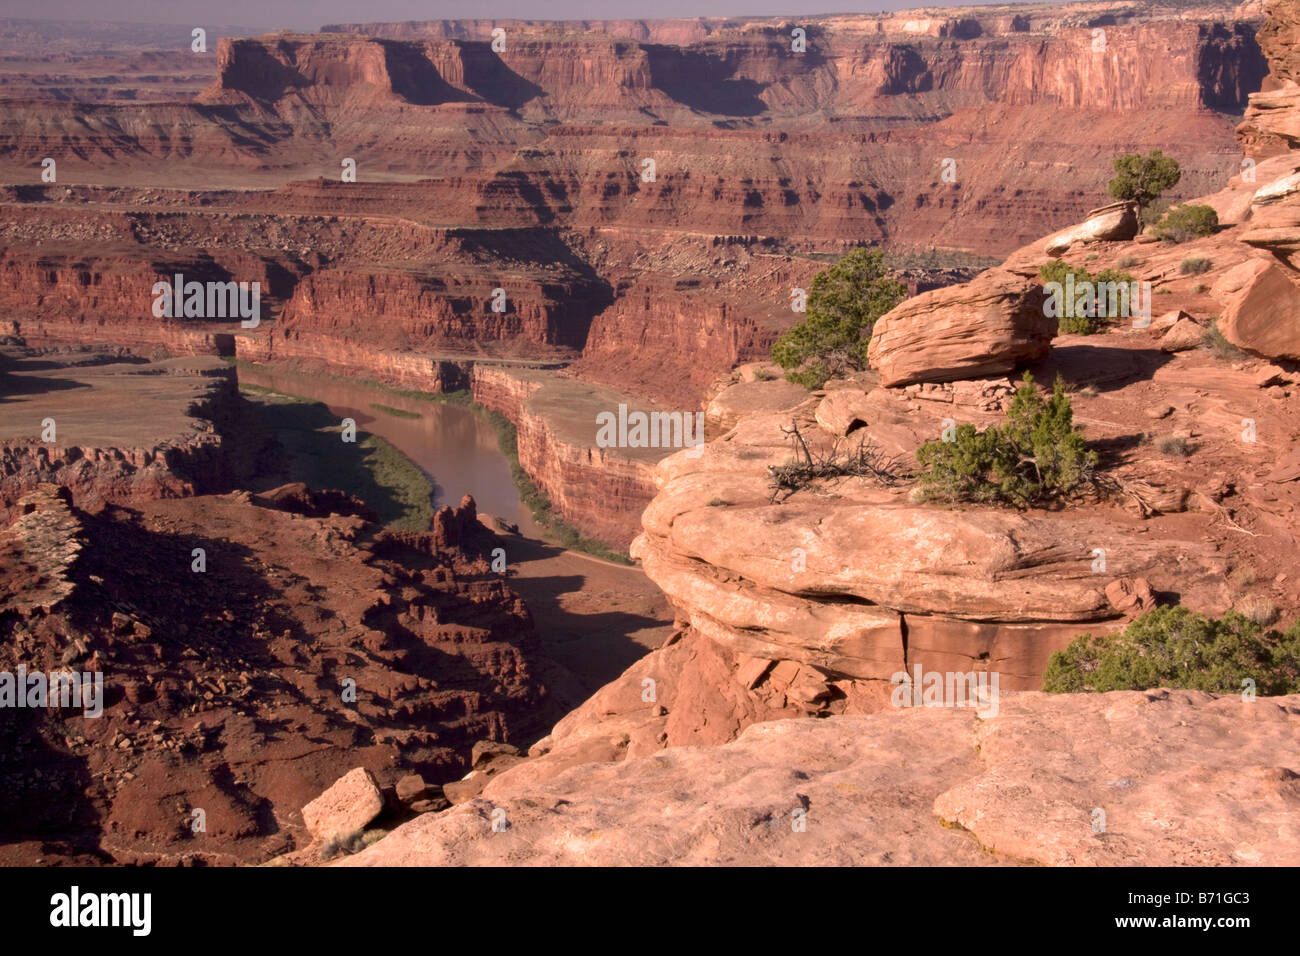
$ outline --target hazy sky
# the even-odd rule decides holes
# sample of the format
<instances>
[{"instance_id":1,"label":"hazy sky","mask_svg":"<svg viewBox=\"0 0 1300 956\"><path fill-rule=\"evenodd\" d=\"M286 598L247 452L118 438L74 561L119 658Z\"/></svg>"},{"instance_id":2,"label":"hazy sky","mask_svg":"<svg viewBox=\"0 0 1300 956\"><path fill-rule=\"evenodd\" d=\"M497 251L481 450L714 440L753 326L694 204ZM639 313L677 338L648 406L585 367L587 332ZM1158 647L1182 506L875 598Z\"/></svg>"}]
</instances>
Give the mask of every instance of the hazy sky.
<instances>
[{"instance_id":1,"label":"hazy sky","mask_svg":"<svg viewBox=\"0 0 1300 956\"><path fill-rule=\"evenodd\" d=\"M238 25L267 30L285 28L298 30L313 29L325 23L477 18L574 19L649 18L866 12L924 7L923 0L725 0L38 0L0 0L0 16L30 19L77 19L195 25ZM978 0L966 0L949 5L967 5Z\"/></svg>"}]
</instances>

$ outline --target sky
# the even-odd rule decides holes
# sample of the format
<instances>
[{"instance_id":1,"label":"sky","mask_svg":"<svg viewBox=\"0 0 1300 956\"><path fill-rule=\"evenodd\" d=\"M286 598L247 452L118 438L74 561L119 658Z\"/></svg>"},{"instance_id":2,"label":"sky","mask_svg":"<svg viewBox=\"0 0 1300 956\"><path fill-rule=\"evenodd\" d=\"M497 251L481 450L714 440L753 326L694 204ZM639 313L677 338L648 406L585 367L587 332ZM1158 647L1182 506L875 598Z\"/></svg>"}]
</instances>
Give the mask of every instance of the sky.
<instances>
[{"instance_id":1,"label":"sky","mask_svg":"<svg viewBox=\"0 0 1300 956\"><path fill-rule=\"evenodd\" d=\"M215 0L25 0L0 0L0 17L31 19L68 19L204 26L236 24L268 31L276 29L312 30L326 23L371 22L443 19L645 19L706 16L763 16L875 12L928 6L921 0L669 0ZM959 0L931 6L969 6L978 0Z\"/></svg>"}]
</instances>

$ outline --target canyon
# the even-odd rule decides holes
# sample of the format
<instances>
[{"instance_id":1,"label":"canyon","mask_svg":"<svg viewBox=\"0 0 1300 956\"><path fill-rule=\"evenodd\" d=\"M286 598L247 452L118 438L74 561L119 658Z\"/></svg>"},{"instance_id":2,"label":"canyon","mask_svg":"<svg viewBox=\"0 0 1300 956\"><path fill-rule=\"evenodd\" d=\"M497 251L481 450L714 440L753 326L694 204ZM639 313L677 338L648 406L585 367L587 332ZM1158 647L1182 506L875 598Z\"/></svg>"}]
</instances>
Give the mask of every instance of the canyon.
<instances>
[{"instance_id":1,"label":"canyon","mask_svg":"<svg viewBox=\"0 0 1300 956\"><path fill-rule=\"evenodd\" d=\"M625 549L653 487L645 461L601 451L595 468L590 437L568 444L553 414L602 385L601 407L692 412L713 381L739 363L764 358L776 336L797 318L790 301L829 257L868 241L891 250L913 292L960 280L1095 205L1118 152L1166 147L1183 164L1178 196L1203 195L1241 163L1232 129L1267 70L1253 35L1263 11L1209 6L1180 9L1094 4L984 8L959 15L766 19L584 23L472 22L327 27L319 34L220 39L209 54L155 51L156 82L140 103L92 102L24 59L13 67L45 100L0 99L0 180L10 183L0 204L0 304L28 342L84 341L285 363L430 391L465 387L520 427L522 467L581 532ZM269 320L257 331L209 321L153 322L140 303L155 277L180 271L201 281L258 281ZM79 69L124 65L88 54ZM41 181L44 158L57 162L57 182ZM192 97L166 99L166 76ZM194 91L198 63L210 64L207 84ZM506 30L505 51L491 49L494 27ZM529 369L518 384L504 385L521 360ZM805 52L792 50L795 27L805 31Z\"/></svg>"},{"instance_id":2,"label":"canyon","mask_svg":"<svg viewBox=\"0 0 1300 956\"><path fill-rule=\"evenodd\" d=\"M148 35L93 53L51 41L44 60L23 49L34 27L0 28L0 379L0 666L74 664L110 675L106 717L79 735L35 714L6 727L3 862L322 864L342 851L346 864L1290 864L1298 862L1297 695L1249 700L1181 690L1055 695L1040 692L1049 657L1081 634L1111 635L1158 602L1215 614L1255 601L1286 623L1300 616L1297 461L1300 167L1294 2L1264 5L1072 3L799 18L335 24L314 33L222 38L206 56ZM629 555L638 568L597 570L483 516L472 496L437 510L427 530L395 531L350 492L268 479L282 452L248 390L279 375L359 382L397 405L458 393L510 424L519 471L573 531ZM772 477L802 443L820 454L862 442L905 464L950 425L997 423L1023 370L1069 387L1076 422L1101 457L1107 492L1058 510L934 505L896 484L840 477L778 495ZM801 317L791 302L830 261L864 243L881 248L911 297L878 321L868 370L805 390L769 361L773 341ZM1106 185L1116 155L1154 149L1176 156L1183 173L1169 198L1213 205L1220 230L1176 245L1112 227ZM1068 336L1042 311L1040 265L1057 257L1151 283L1152 325ZM258 282L262 322L155 316L153 285L177 273L201 282ZM1000 677L998 713L891 706L895 675L915 670ZM703 448L604 447L598 422L626 414L703 416ZM194 547L204 550L219 589L195 587ZM492 566L496 548L529 564L504 574Z\"/></svg>"},{"instance_id":3,"label":"canyon","mask_svg":"<svg viewBox=\"0 0 1300 956\"><path fill-rule=\"evenodd\" d=\"M1284 620L1300 614L1296 539L1294 314L1296 202L1300 202L1300 157L1289 113L1296 7L1274 3L1265 48L1276 87L1254 95L1240 134L1256 175L1237 175L1200 200L1219 212L1218 232L1173 246L1129 233L1100 240L1088 223L1030 242L970 283L921 294L883 315L872 332L870 371L832 380L812 394L781 381L772 366L742 366L705 396L710 417L726 431L694 457L681 450L656 465L657 492L631 550L678 610L676 634L564 719L518 763L486 778L450 811L409 822L349 859L347 865L516 864L967 865L1295 864L1300 835L1288 821L1300 798L1293 745L1300 700L1160 691L1054 695L1037 691L1048 655L1082 633L1112 633L1159 601L1219 614L1267 593ZM816 456L855 439L902 463L951 423L995 424L1014 391L1006 373L1026 366L1042 381L1067 382L1076 421L1101 454L1115 494L1052 511L922 504L903 483L848 476L811 481L779 497L772 473L802 448ZM1040 307L1039 264L1064 254L1076 263L1085 248L1095 268L1120 267L1153 284L1162 314L1149 323L1118 323L1101 336L1056 334L1056 319ZM891 692L913 670L1001 677L997 707L899 708ZM1242 753L1240 788L1213 784L1221 758L1209 753L1226 732ZM1188 457L1151 447L1160 432L1194 441ZM1208 349L1212 313L1221 313L1226 346ZM508 830L488 825L494 814L511 820Z\"/></svg>"}]
</instances>

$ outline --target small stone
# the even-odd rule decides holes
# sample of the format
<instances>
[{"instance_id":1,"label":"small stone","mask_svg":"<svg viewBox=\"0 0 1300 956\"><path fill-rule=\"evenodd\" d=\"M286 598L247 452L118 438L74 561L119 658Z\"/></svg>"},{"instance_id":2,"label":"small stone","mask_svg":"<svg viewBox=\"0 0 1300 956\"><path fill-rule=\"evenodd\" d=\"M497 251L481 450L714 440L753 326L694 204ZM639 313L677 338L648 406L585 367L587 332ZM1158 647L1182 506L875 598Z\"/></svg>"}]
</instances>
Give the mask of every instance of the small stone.
<instances>
[{"instance_id":1,"label":"small stone","mask_svg":"<svg viewBox=\"0 0 1300 956\"><path fill-rule=\"evenodd\" d=\"M489 780L490 776L482 773L472 772L466 777L457 781L448 782L443 785L443 793L446 800L452 805L459 805L477 797Z\"/></svg>"},{"instance_id":2,"label":"small stone","mask_svg":"<svg viewBox=\"0 0 1300 956\"><path fill-rule=\"evenodd\" d=\"M420 774L409 774L399 779L395 788L397 799L404 803L411 803L426 796L428 787Z\"/></svg>"},{"instance_id":3,"label":"small stone","mask_svg":"<svg viewBox=\"0 0 1300 956\"><path fill-rule=\"evenodd\" d=\"M479 769L501 756L521 757L522 753L518 748L510 744L485 740L481 740L474 744L471 754L471 768Z\"/></svg>"},{"instance_id":4,"label":"small stone","mask_svg":"<svg viewBox=\"0 0 1300 956\"><path fill-rule=\"evenodd\" d=\"M1108 602L1118 611L1130 617L1135 617L1155 606L1155 600L1149 582L1144 578L1118 578L1106 585L1105 592Z\"/></svg>"},{"instance_id":5,"label":"small stone","mask_svg":"<svg viewBox=\"0 0 1300 956\"><path fill-rule=\"evenodd\" d=\"M1166 330L1172 327L1182 320L1191 318L1189 314L1181 310L1172 310L1161 315L1153 319L1151 325L1151 329L1157 331Z\"/></svg>"},{"instance_id":6,"label":"small stone","mask_svg":"<svg viewBox=\"0 0 1300 956\"><path fill-rule=\"evenodd\" d=\"M434 799L417 800L409 805L409 810L415 813L439 812L450 807L451 803L443 797L433 798Z\"/></svg>"},{"instance_id":7,"label":"small stone","mask_svg":"<svg viewBox=\"0 0 1300 956\"><path fill-rule=\"evenodd\" d=\"M1162 338L1160 344L1162 351L1172 353L1186 351L1199 347L1204 342L1204 331L1198 323L1188 317L1178 320L1165 334Z\"/></svg>"},{"instance_id":8,"label":"small stone","mask_svg":"<svg viewBox=\"0 0 1300 956\"><path fill-rule=\"evenodd\" d=\"M359 832L384 809L383 795L373 777L365 768L358 767L343 776L321 795L302 808L303 820L312 836L320 839Z\"/></svg>"},{"instance_id":9,"label":"small stone","mask_svg":"<svg viewBox=\"0 0 1300 956\"><path fill-rule=\"evenodd\" d=\"M1261 388L1282 384L1289 381L1287 374L1279 365L1269 364L1262 367L1255 375L1254 380L1256 385Z\"/></svg>"}]
</instances>

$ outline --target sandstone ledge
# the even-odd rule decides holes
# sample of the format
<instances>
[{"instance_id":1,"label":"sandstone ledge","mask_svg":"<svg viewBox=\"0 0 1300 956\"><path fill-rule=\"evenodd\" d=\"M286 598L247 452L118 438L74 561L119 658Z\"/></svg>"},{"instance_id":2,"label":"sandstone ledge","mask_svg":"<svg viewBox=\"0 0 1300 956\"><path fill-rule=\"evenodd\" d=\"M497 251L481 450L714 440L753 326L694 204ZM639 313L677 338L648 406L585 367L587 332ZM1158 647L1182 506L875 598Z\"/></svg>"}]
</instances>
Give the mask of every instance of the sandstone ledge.
<instances>
[{"instance_id":1,"label":"sandstone ledge","mask_svg":"<svg viewBox=\"0 0 1300 956\"><path fill-rule=\"evenodd\" d=\"M484 798L408 823L343 865L989 865L1295 865L1300 862L1300 757L1293 744L1300 730L1300 696L1245 701L1188 690L1058 696L1026 693L1003 697L1000 712L985 719L961 709L906 709L864 716L754 724L727 746L677 748L617 763L583 764L541 783L506 772ZM492 812L505 810L507 829L493 832ZM796 809L804 811L805 831L792 828Z\"/></svg>"}]
</instances>

